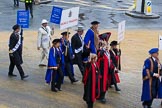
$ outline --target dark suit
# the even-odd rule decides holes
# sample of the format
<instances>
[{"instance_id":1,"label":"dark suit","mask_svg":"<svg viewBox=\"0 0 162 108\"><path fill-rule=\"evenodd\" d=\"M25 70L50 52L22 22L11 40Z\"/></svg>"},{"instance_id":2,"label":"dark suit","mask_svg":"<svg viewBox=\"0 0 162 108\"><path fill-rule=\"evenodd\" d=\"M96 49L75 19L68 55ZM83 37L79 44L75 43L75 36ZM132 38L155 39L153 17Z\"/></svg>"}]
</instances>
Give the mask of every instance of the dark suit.
<instances>
[{"instance_id":1,"label":"dark suit","mask_svg":"<svg viewBox=\"0 0 162 108\"><path fill-rule=\"evenodd\" d=\"M16 64L16 66L19 72L21 77L22 77L24 76L24 72L21 66L22 62L23 63L22 59L22 55L20 54L22 54L19 49L19 47L17 50L12 53L9 54L10 61L9 72L8 74L11 75L13 74L13 71ZM19 40L19 35L18 35L13 32L10 37L9 44L9 50L11 50L15 47Z\"/></svg>"},{"instance_id":2,"label":"dark suit","mask_svg":"<svg viewBox=\"0 0 162 108\"><path fill-rule=\"evenodd\" d=\"M14 0L14 6L19 6L19 0Z\"/></svg>"},{"instance_id":3,"label":"dark suit","mask_svg":"<svg viewBox=\"0 0 162 108\"><path fill-rule=\"evenodd\" d=\"M82 60L83 62L82 57L82 51L81 51L77 53L74 51L80 48L81 46L82 48L82 45L81 36L77 35L79 34L77 33L72 37L71 42L73 52L75 55L75 59L72 61L75 61L74 64L77 64L83 76L84 70L83 63Z\"/></svg>"},{"instance_id":4,"label":"dark suit","mask_svg":"<svg viewBox=\"0 0 162 108\"><path fill-rule=\"evenodd\" d=\"M32 3L26 3L26 0L25 3L25 9L28 10L30 9L30 13L32 18L33 18L33 0L32 1Z\"/></svg>"}]
</instances>

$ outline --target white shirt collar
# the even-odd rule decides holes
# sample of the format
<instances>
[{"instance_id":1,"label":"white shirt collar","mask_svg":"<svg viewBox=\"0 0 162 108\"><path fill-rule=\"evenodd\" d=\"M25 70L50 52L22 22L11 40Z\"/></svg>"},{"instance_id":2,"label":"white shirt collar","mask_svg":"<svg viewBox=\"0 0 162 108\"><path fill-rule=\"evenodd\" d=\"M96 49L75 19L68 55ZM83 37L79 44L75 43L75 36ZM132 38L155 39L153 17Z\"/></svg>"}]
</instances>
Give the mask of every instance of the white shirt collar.
<instances>
[{"instance_id":1,"label":"white shirt collar","mask_svg":"<svg viewBox=\"0 0 162 108\"><path fill-rule=\"evenodd\" d=\"M154 57L151 58L155 61L156 61L156 58Z\"/></svg>"}]
</instances>

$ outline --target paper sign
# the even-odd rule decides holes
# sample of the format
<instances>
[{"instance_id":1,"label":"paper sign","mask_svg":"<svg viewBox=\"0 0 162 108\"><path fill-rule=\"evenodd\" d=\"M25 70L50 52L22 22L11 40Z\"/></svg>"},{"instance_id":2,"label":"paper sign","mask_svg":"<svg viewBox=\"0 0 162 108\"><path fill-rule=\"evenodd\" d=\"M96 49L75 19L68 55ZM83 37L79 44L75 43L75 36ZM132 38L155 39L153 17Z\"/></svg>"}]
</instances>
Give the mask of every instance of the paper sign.
<instances>
[{"instance_id":1,"label":"paper sign","mask_svg":"<svg viewBox=\"0 0 162 108\"><path fill-rule=\"evenodd\" d=\"M162 50L162 35L159 35L159 50Z\"/></svg>"},{"instance_id":2,"label":"paper sign","mask_svg":"<svg viewBox=\"0 0 162 108\"><path fill-rule=\"evenodd\" d=\"M119 23L118 26L118 43L119 43L124 39L125 31L125 22L127 21L123 21Z\"/></svg>"},{"instance_id":3,"label":"paper sign","mask_svg":"<svg viewBox=\"0 0 162 108\"><path fill-rule=\"evenodd\" d=\"M64 10L63 9L62 13L60 27L61 30L65 29L78 25L79 13L79 7L75 7L70 9Z\"/></svg>"}]
</instances>

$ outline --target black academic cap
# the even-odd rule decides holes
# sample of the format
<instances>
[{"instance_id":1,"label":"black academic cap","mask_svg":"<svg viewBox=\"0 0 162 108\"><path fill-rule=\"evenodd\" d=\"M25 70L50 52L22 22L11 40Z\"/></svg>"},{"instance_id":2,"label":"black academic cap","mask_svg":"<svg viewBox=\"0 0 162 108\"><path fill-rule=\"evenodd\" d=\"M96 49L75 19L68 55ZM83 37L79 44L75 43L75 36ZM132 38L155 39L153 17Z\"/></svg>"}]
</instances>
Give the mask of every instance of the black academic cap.
<instances>
[{"instance_id":1,"label":"black academic cap","mask_svg":"<svg viewBox=\"0 0 162 108\"><path fill-rule=\"evenodd\" d=\"M54 43L52 44L59 43L62 41L60 39L55 39L51 42Z\"/></svg>"},{"instance_id":2,"label":"black academic cap","mask_svg":"<svg viewBox=\"0 0 162 108\"><path fill-rule=\"evenodd\" d=\"M11 28L15 31L17 29L21 27L17 24L15 25Z\"/></svg>"},{"instance_id":3,"label":"black academic cap","mask_svg":"<svg viewBox=\"0 0 162 108\"><path fill-rule=\"evenodd\" d=\"M61 35L65 35L70 34L70 32L62 32Z\"/></svg>"},{"instance_id":4,"label":"black academic cap","mask_svg":"<svg viewBox=\"0 0 162 108\"><path fill-rule=\"evenodd\" d=\"M118 45L118 42L116 41L112 41L110 44L110 46L113 46Z\"/></svg>"},{"instance_id":5,"label":"black academic cap","mask_svg":"<svg viewBox=\"0 0 162 108\"><path fill-rule=\"evenodd\" d=\"M100 24L100 22L96 21L91 22L92 25Z\"/></svg>"}]
</instances>

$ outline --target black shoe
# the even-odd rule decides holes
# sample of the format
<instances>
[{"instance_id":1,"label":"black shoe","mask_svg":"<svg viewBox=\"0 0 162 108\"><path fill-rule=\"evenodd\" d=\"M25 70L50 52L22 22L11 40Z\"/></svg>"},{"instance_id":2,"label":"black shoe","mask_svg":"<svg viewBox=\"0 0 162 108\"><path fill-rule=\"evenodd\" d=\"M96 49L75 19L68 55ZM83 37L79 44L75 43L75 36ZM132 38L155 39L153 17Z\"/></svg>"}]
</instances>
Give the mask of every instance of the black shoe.
<instances>
[{"instance_id":1,"label":"black shoe","mask_svg":"<svg viewBox=\"0 0 162 108\"><path fill-rule=\"evenodd\" d=\"M48 65L43 64L39 64L39 67L44 67Z\"/></svg>"},{"instance_id":2,"label":"black shoe","mask_svg":"<svg viewBox=\"0 0 162 108\"><path fill-rule=\"evenodd\" d=\"M21 77L21 80L23 80L28 77L30 76L28 75L23 75L25 76Z\"/></svg>"},{"instance_id":3,"label":"black shoe","mask_svg":"<svg viewBox=\"0 0 162 108\"><path fill-rule=\"evenodd\" d=\"M106 103L106 99L104 98L105 99L100 99L100 102L104 104Z\"/></svg>"},{"instance_id":4,"label":"black shoe","mask_svg":"<svg viewBox=\"0 0 162 108\"><path fill-rule=\"evenodd\" d=\"M113 88L111 84L109 87L109 88Z\"/></svg>"},{"instance_id":5,"label":"black shoe","mask_svg":"<svg viewBox=\"0 0 162 108\"><path fill-rule=\"evenodd\" d=\"M143 105L143 108L149 108L145 105Z\"/></svg>"},{"instance_id":6,"label":"black shoe","mask_svg":"<svg viewBox=\"0 0 162 108\"><path fill-rule=\"evenodd\" d=\"M121 89L117 88L116 87L116 91L121 91Z\"/></svg>"},{"instance_id":7,"label":"black shoe","mask_svg":"<svg viewBox=\"0 0 162 108\"><path fill-rule=\"evenodd\" d=\"M8 74L9 77L17 77L17 75L13 74Z\"/></svg>"},{"instance_id":8,"label":"black shoe","mask_svg":"<svg viewBox=\"0 0 162 108\"><path fill-rule=\"evenodd\" d=\"M32 20L33 19L33 15L31 15Z\"/></svg>"},{"instance_id":9,"label":"black shoe","mask_svg":"<svg viewBox=\"0 0 162 108\"><path fill-rule=\"evenodd\" d=\"M80 80L73 80L75 81L71 81L71 84L78 82Z\"/></svg>"},{"instance_id":10,"label":"black shoe","mask_svg":"<svg viewBox=\"0 0 162 108\"><path fill-rule=\"evenodd\" d=\"M62 91L62 89L61 88L57 88L56 86L57 91Z\"/></svg>"},{"instance_id":11,"label":"black shoe","mask_svg":"<svg viewBox=\"0 0 162 108\"><path fill-rule=\"evenodd\" d=\"M51 91L56 92L58 91L54 88L55 89L51 89Z\"/></svg>"}]
</instances>

